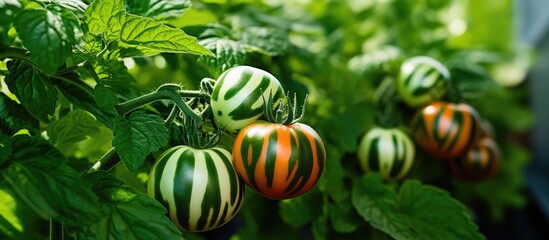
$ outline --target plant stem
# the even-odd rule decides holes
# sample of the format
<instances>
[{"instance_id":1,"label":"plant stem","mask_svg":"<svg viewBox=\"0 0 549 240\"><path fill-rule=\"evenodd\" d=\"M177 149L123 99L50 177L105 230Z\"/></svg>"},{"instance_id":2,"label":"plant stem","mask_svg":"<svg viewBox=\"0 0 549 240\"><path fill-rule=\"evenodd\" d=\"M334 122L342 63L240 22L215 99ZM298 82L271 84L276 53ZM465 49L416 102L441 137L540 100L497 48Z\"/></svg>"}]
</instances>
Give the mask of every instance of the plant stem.
<instances>
[{"instance_id":1,"label":"plant stem","mask_svg":"<svg viewBox=\"0 0 549 240\"><path fill-rule=\"evenodd\" d=\"M53 217L50 217L50 232L49 239L52 240L60 240L64 239L63 229L63 225L62 224L55 221Z\"/></svg>"},{"instance_id":2,"label":"plant stem","mask_svg":"<svg viewBox=\"0 0 549 240\"><path fill-rule=\"evenodd\" d=\"M89 62L85 62L84 65L84 66L88 71L91 75L94 80L95 80L97 84L98 83L101 81L100 77L98 76L94 68L93 69L93 65Z\"/></svg>"},{"instance_id":3,"label":"plant stem","mask_svg":"<svg viewBox=\"0 0 549 240\"><path fill-rule=\"evenodd\" d=\"M169 128L175 119L180 113L180 109L175 105L174 105L168 116L165 120L164 123L167 128Z\"/></svg>"},{"instance_id":4,"label":"plant stem","mask_svg":"<svg viewBox=\"0 0 549 240\"><path fill-rule=\"evenodd\" d=\"M7 58L18 59L23 60L30 61L29 56L27 53L28 51L25 49L13 47L7 47L5 48L0 48L0 60L3 60Z\"/></svg>"},{"instance_id":5,"label":"plant stem","mask_svg":"<svg viewBox=\"0 0 549 240\"><path fill-rule=\"evenodd\" d=\"M101 157L88 171L88 173L97 172L95 171L104 170L109 170L121 161L120 157L119 157L114 148L111 148L108 152Z\"/></svg>"},{"instance_id":6,"label":"plant stem","mask_svg":"<svg viewBox=\"0 0 549 240\"><path fill-rule=\"evenodd\" d=\"M192 118L197 121L201 121L201 116L192 110L183 99L187 97L199 97L203 98L207 95L199 91L179 91L175 92L169 91L158 91L143 95L123 103L118 104L115 108L120 115L124 115L136 109L156 101L163 100L169 100L173 101L178 108L186 115Z\"/></svg>"}]
</instances>

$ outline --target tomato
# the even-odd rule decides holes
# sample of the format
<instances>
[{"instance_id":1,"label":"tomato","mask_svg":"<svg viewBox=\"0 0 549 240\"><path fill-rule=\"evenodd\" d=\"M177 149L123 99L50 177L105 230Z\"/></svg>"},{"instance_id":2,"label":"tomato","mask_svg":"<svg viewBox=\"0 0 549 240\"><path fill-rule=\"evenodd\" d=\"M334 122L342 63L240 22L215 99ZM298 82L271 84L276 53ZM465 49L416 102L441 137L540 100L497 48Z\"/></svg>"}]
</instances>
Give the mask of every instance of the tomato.
<instances>
[{"instance_id":1,"label":"tomato","mask_svg":"<svg viewBox=\"0 0 549 240\"><path fill-rule=\"evenodd\" d=\"M365 172L379 172L383 179L392 179L396 180L404 178L410 170L413 164L415 156L415 147L411 139L408 135L398 128L390 128L374 127L367 132L361 139L357 153L361 166Z\"/></svg>"},{"instance_id":2,"label":"tomato","mask_svg":"<svg viewBox=\"0 0 549 240\"><path fill-rule=\"evenodd\" d=\"M458 104L443 102L434 102L418 111L412 122L413 137L417 145L427 152L439 158L447 160L455 158L463 154L476 144L480 136L481 131L479 114L474 108L464 103Z\"/></svg>"},{"instance_id":3,"label":"tomato","mask_svg":"<svg viewBox=\"0 0 549 240\"><path fill-rule=\"evenodd\" d=\"M326 154L323 141L315 131L307 125L300 123L295 123L291 125L286 125L262 121L258 121L246 127L238 134L233 146L234 165L237 172L247 185L264 196L273 199L284 199L298 196L310 190L316 183L320 177L325 166Z\"/></svg>"},{"instance_id":4,"label":"tomato","mask_svg":"<svg viewBox=\"0 0 549 240\"><path fill-rule=\"evenodd\" d=\"M210 230L222 226L233 218L241 207L245 194L245 185L238 177L232 164L232 156L230 152L218 147L207 149L196 149L188 146L180 145L172 148L163 153L152 167L148 183L148 194L160 202L168 211L169 217L179 228L189 231L197 232Z\"/></svg>"},{"instance_id":5,"label":"tomato","mask_svg":"<svg viewBox=\"0 0 549 240\"><path fill-rule=\"evenodd\" d=\"M211 97L211 108L212 108L216 125L234 136L239 130L263 116L264 103L264 99L268 98L270 93L272 93L275 104L280 103L281 99L285 96L284 91L279 81L271 74L263 70L247 66L238 66L229 69L222 73L215 83Z\"/></svg>"},{"instance_id":6,"label":"tomato","mask_svg":"<svg viewBox=\"0 0 549 240\"><path fill-rule=\"evenodd\" d=\"M492 177L497 171L499 167L500 157L500 151L496 142L492 138L486 137L480 140L476 145L463 156L450 161L450 169L453 176L461 180L468 181L483 181Z\"/></svg>"},{"instance_id":7,"label":"tomato","mask_svg":"<svg viewBox=\"0 0 549 240\"><path fill-rule=\"evenodd\" d=\"M443 97L447 90L450 74L447 68L442 64L433 58L426 56L417 56L408 59L402 63L396 85L397 91L404 101L410 106L415 107L422 106L440 98Z\"/></svg>"}]
</instances>

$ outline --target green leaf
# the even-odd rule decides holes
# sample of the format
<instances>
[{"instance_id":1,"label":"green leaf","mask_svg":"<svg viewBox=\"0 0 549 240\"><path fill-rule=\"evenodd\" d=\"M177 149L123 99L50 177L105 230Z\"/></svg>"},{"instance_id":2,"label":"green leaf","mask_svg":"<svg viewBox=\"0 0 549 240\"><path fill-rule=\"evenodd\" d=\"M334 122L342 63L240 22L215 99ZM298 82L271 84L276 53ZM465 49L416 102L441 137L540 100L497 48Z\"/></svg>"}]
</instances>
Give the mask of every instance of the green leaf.
<instances>
[{"instance_id":1,"label":"green leaf","mask_svg":"<svg viewBox=\"0 0 549 240\"><path fill-rule=\"evenodd\" d=\"M246 56L246 52L243 46L237 42L229 39L217 38L209 38L199 42L211 51L215 53L215 56L199 56L198 62L206 67L212 76L215 78L219 77L224 71L232 67L236 66L241 65L245 62Z\"/></svg>"},{"instance_id":2,"label":"green leaf","mask_svg":"<svg viewBox=\"0 0 549 240\"><path fill-rule=\"evenodd\" d=\"M191 0L173 0L169 1L159 0L125 0L126 8L128 13L160 20L174 18L181 16L183 12L191 6Z\"/></svg>"},{"instance_id":3,"label":"green leaf","mask_svg":"<svg viewBox=\"0 0 549 240\"><path fill-rule=\"evenodd\" d=\"M85 12L88 6L87 4L80 0L53 0L53 2L59 5L72 11Z\"/></svg>"},{"instance_id":4,"label":"green leaf","mask_svg":"<svg viewBox=\"0 0 549 240\"><path fill-rule=\"evenodd\" d=\"M57 76L54 78L55 84L64 96L77 108L82 109L93 114L97 119L108 127L112 128L114 119L116 115L115 109L103 109L99 107L95 104L94 94L94 90L84 82L80 78L77 74L66 74L61 76Z\"/></svg>"},{"instance_id":5,"label":"green leaf","mask_svg":"<svg viewBox=\"0 0 549 240\"><path fill-rule=\"evenodd\" d=\"M57 103L57 91L48 77L43 74L38 72L29 64L25 62L17 60L8 62L7 66L10 73L5 80L11 92L15 94L19 100L36 119L48 122L48 115L52 115L54 113Z\"/></svg>"},{"instance_id":6,"label":"green leaf","mask_svg":"<svg viewBox=\"0 0 549 240\"><path fill-rule=\"evenodd\" d=\"M155 200L131 187L124 185L124 182L114 176L102 171L98 171L84 176L84 179L93 186L93 191L99 195L103 208L108 210L108 214L98 221L90 225L81 227L76 229L77 239L91 240L100 239L141 239L145 240L154 239L183 239L180 232L166 215L167 212L165 208Z\"/></svg>"},{"instance_id":7,"label":"green leaf","mask_svg":"<svg viewBox=\"0 0 549 240\"><path fill-rule=\"evenodd\" d=\"M22 5L19 1L15 0L0 0L0 45L3 44L9 45L10 41L8 36L8 32L10 28L13 21L15 15L22 9Z\"/></svg>"},{"instance_id":8,"label":"green leaf","mask_svg":"<svg viewBox=\"0 0 549 240\"><path fill-rule=\"evenodd\" d=\"M30 52L30 57L41 69L47 73L55 73L59 67L64 64L66 59L72 52L72 46L77 43L77 39L81 31L79 27L78 19L68 10L57 7L50 7L46 9L26 9L18 13L14 21L14 25L23 44Z\"/></svg>"},{"instance_id":9,"label":"green leaf","mask_svg":"<svg viewBox=\"0 0 549 240\"><path fill-rule=\"evenodd\" d=\"M314 219L311 229L314 239L317 240L329 239L328 236L328 222L330 209L331 205L326 197L324 197L322 203L323 201L322 208L322 212L320 216Z\"/></svg>"},{"instance_id":10,"label":"green leaf","mask_svg":"<svg viewBox=\"0 0 549 240\"><path fill-rule=\"evenodd\" d=\"M130 115L128 119L118 115L115 119L113 132L114 136L112 144L118 154L124 162L127 167L131 172L135 172L144 162L147 155L152 152L156 151L161 147L167 144L168 140L168 131L163 122L163 120L160 116L147 113L143 111L136 111Z\"/></svg>"},{"instance_id":11,"label":"green leaf","mask_svg":"<svg viewBox=\"0 0 549 240\"><path fill-rule=\"evenodd\" d=\"M122 26L126 20L126 13L124 8L124 4L122 0L94 0L86 10L83 17L83 21L87 26L87 30L94 35L103 34L105 40L111 41L119 39Z\"/></svg>"},{"instance_id":12,"label":"green leaf","mask_svg":"<svg viewBox=\"0 0 549 240\"><path fill-rule=\"evenodd\" d=\"M349 195L349 191L345 188L344 184L345 170L341 164L340 159L343 159L343 154L340 150L336 148L331 148L333 149L327 152L327 159L334 159L331 161L327 161L325 169L323 175L320 179L318 183L318 188L323 192L329 195L333 200L337 202L341 202L345 200Z\"/></svg>"},{"instance_id":13,"label":"green leaf","mask_svg":"<svg viewBox=\"0 0 549 240\"><path fill-rule=\"evenodd\" d=\"M276 56L285 54L289 50L290 44L287 34L281 30L269 28L259 27L247 27L240 35L240 42L245 45L248 50L254 51L270 56Z\"/></svg>"},{"instance_id":14,"label":"green leaf","mask_svg":"<svg viewBox=\"0 0 549 240\"><path fill-rule=\"evenodd\" d=\"M51 217L55 217L68 226L72 226L90 224L98 220L103 214L98 203L98 198L91 190L90 186L80 178L79 174L66 164L66 160L63 155L40 138L23 135L18 135L12 138L12 144L13 148L12 152L10 165L1 172L1 175L15 193L43 219L48 219Z\"/></svg>"},{"instance_id":15,"label":"green leaf","mask_svg":"<svg viewBox=\"0 0 549 240\"><path fill-rule=\"evenodd\" d=\"M0 166L2 166L4 162L6 162L10 157L10 155L12 151L12 144L9 136L0 133Z\"/></svg>"},{"instance_id":16,"label":"green leaf","mask_svg":"<svg viewBox=\"0 0 549 240\"><path fill-rule=\"evenodd\" d=\"M283 200L279 201L279 212L280 216L285 223L291 226L296 227L301 227L306 224L310 222L314 219L319 215L320 215L322 206L320 201L316 200L322 197L317 191L315 192L309 192L301 196L295 198Z\"/></svg>"},{"instance_id":17,"label":"green leaf","mask_svg":"<svg viewBox=\"0 0 549 240\"><path fill-rule=\"evenodd\" d=\"M185 53L214 56L210 51L199 44L196 38L188 35L183 30L170 27L148 18L132 15L128 15L121 31L121 40L125 43L132 45L136 45L154 50L165 52Z\"/></svg>"},{"instance_id":18,"label":"green leaf","mask_svg":"<svg viewBox=\"0 0 549 240\"><path fill-rule=\"evenodd\" d=\"M67 114L67 115L52 123L48 125L47 130L50 142L54 145L66 144L71 143L75 143L86 139L86 137L98 131L100 124L96 120L94 116L87 112L79 109L75 109Z\"/></svg>"},{"instance_id":19,"label":"green leaf","mask_svg":"<svg viewBox=\"0 0 549 240\"><path fill-rule=\"evenodd\" d=\"M384 66L396 61L401 57L402 53L400 49L395 47L389 46L383 46L376 50L360 55L354 57L349 60L348 64L348 68L352 71L359 74L370 74L382 71Z\"/></svg>"},{"instance_id":20,"label":"green leaf","mask_svg":"<svg viewBox=\"0 0 549 240\"><path fill-rule=\"evenodd\" d=\"M392 188L384 184L378 174L369 174L355 181L353 188L352 202L359 214L374 227L390 235L396 239L485 239L478 231L478 227L473 223L465 207L458 201L454 199L445 191L431 186L423 185L418 180L405 180L398 193Z\"/></svg>"},{"instance_id":21,"label":"green leaf","mask_svg":"<svg viewBox=\"0 0 549 240\"><path fill-rule=\"evenodd\" d=\"M356 211L354 207L350 204L350 196L346 200L339 203L332 204L330 210L330 220L335 231L342 233L351 233L355 231L363 225L363 221Z\"/></svg>"},{"instance_id":22,"label":"green leaf","mask_svg":"<svg viewBox=\"0 0 549 240\"><path fill-rule=\"evenodd\" d=\"M11 193L8 190L3 187L5 186L0 185L0 202L3 204L0 204L0 236L5 235L11 239L16 239L19 234L23 232L23 226L17 214L17 209L18 205L17 201Z\"/></svg>"},{"instance_id":23,"label":"green leaf","mask_svg":"<svg viewBox=\"0 0 549 240\"><path fill-rule=\"evenodd\" d=\"M114 60L108 61L99 61L94 65L94 69L101 80L101 82L98 86L103 85L116 94L122 96L127 99L136 97L138 93L136 91L137 87L135 84L135 80L131 74L129 73L127 68L122 61ZM110 98L114 96L109 96Z\"/></svg>"},{"instance_id":24,"label":"green leaf","mask_svg":"<svg viewBox=\"0 0 549 240\"><path fill-rule=\"evenodd\" d=\"M99 107L106 109L114 109L114 105L118 104L118 99L115 92L108 87L107 85L103 84L97 84L94 89L95 102L96 102Z\"/></svg>"},{"instance_id":25,"label":"green leaf","mask_svg":"<svg viewBox=\"0 0 549 240\"><path fill-rule=\"evenodd\" d=\"M7 130L12 134L22 129L27 129L32 134L38 133L39 125L39 121L32 117L32 116L26 109L16 102L11 99L3 93L0 93L0 117L6 124Z\"/></svg>"}]
</instances>

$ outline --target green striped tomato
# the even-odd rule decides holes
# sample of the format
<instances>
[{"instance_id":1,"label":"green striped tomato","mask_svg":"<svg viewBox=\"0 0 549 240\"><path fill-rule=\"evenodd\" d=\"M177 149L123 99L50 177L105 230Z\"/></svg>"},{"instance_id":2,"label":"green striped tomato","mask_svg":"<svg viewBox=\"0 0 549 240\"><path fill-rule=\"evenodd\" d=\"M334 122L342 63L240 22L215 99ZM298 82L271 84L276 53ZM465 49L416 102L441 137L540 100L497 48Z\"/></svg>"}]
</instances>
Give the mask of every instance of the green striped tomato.
<instances>
[{"instance_id":1,"label":"green striped tomato","mask_svg":"<svg viewBox=\"0 0 549 240\"><path fill-rule=\"evenodd\" d=\"M500 151L496 142L491 137L484 137L476 145L463 156L450 161L450 169L453 176L461 180L477 182L486 180L492 177L497 171L499 167L500 157Z\"/></svg>"},{"instance_id":2,"label":"green striped tomato","mask_svg":"<svg viewBox=\"0 0 549 240\"><path fill-rule=\"evenodd\" d=\"M160 202L168 211L169 217L179 228L189 231L197 232L210 230L224 225L236 215L242 204L245 194L245 185L238 177L232 164L232 156L229 151L216 147L208 149L195 149L191 147L182 145L171 148L161 155L151 169L148 185L148 194Z\"/></svg>"},{"instance_id":3,"label":"green striped tomato","mask_svg":"<svg viewBox=\"0 0 549 240\"><path fill-rule=\"evenodd\" d=\"M397 128L391 128L373 127L361 139L357 153L360 164L365 172L379 172L383 179L390 179L399 180L406 176L411 169L415 158L415 147L413 142L409 136L401 130Z\"/></svg>"},{"instance_id":4,"label":"green striped tomato","mask_svg":"<svg viewBox=\"0 0 549 240\"><path fill-rule=\"evenodd\" d=\"M237 134L239 130L258 119L263 115L264 103L264 98L267 99L272 91L275 107L285 95L284 91L279 81L271 74L263 70L247 66L238 66L229 69L222 73L215 83L211 97L211 105L213 112L216 125L222 128L233 135Z\"/></svg>"},{"instance_id":5,"label":"green striped tomato","mask_svg":"<svg viewBox=\"0 0 549 240\"><path fill-rule=\"evenodd\" d=\"M416 107L424 105L441 98L446 93L448 82L450 78L450 74L447 68L442 64L433 58L426 56L417 56L408 59L402 63L396 85L398 93L409 106Z\"/></svg>"},{"instance_id":6,"label":"green striped tomato","mask_svg":"<svg viewBox=\"0 0 549 240\"><path fill-rule=\"evenodd\" d=\"M413 137L417 145L421 147L425 152L442 159L449 160L457 157L463 154L474 146L478 141L481 132L479 115L474 108L464 103L458 104L443 102L434 102L418 111L412 122Z\"/></svg>"},{"instance_id":7,"label":"green striped tomato","mask_svg":"<svg viewBox=\"0 0 549 240\"><path fill-rule=\"evenodd\" d=\"M317 133L309 126L301 123L295 123L291 125L286 125L262 121L258 121L246 127L238 134L233 146L234 165L237 172L247 185L264 196L273 199L284 199L296 197L310 190L316 183L320 177L325 166L326 154L323 142Z\"/></svg>"}]
</instances>

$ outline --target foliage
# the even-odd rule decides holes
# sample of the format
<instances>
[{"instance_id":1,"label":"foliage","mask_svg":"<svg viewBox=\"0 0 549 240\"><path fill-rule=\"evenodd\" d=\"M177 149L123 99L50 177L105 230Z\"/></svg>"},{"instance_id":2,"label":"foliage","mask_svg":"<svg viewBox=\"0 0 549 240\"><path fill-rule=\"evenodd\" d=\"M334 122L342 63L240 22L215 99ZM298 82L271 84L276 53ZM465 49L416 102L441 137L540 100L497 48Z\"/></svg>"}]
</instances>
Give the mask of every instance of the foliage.
<instances>
[{"instance_id":1,"label":"foliage","mask_svg":"<svg viewBox=\"0 0 549 240\"><path fill-rule=\"evenodd\" d=\"M530 157L528 151L513 139L513 134L529 130L534 116L523 104L528 92L520 85L509 89L504 81L513 81L505 71L508 64L520 62L510 70L526 73L528 59L511 39L511 0L500 1L496 4L443 0L420 1L400 0L376 1L295 0L283 1L242 0L179 0L175 1L93 0L0 0L0 215L0 239L46 239L49 233L40 226L50 221L53 236L82 239L180 239L182 234L165 215L165 208L142 192L154 158L188 134L181 127L181 119L201 120L204 131L210 134L216 130L209 104L213 80L230 67L248 65L268 71L279 80L285 90L297 95L297 103L307 99L305 116L301 121L314 128L326 146L326 166L317 186L298 198L275 201L250 192L235 220L219 230L201 234L183 233L184 238L197 239L219 236L235 239L299 239L312 237L316 239L412 239L484 239L467 205L479 201L488 207L495 223L503 218L506 209L524 206L522 170ZM392 120L407 130L415 111L398 96L394 83L403 60L416 55L432 56L446 66L451 74L452 81L446 101L459 99L473 106L495 128L495 139L502 149L501 168L492 179L482 183L468 183L450 179L443 164L419 149L409 177L401 182L381 180L378 174L363 174L356 153L359 138L372 124ZM220 146L232 149L233 136L222 134ZM491 16L506 20L489 22ZM118 161L125 165L112 168Z\"/></svg>"}]
</instances>

